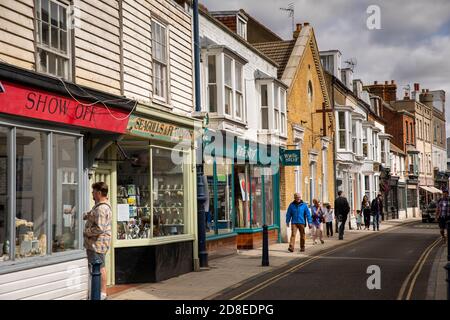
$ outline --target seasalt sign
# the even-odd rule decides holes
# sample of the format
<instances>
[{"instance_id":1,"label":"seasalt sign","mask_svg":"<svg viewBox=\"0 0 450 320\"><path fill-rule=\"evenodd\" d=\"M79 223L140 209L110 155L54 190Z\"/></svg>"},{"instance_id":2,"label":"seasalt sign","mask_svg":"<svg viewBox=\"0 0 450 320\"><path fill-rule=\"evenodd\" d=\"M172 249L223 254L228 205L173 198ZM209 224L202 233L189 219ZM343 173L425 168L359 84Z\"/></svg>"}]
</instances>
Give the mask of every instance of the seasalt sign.
<instances>
[{"instance_id":1,"label":"seasalt sign","mask_svg":"<svg viewBox=\"0 0 450 320\"><path fill-rule=\"evenodd\" d=\"M154 120L147 119L140 117L132 115L129 120L128 129L128 133L148 138L157 139L173 142L188 142L192 141L193 131L185 128L179 127L175 125L161 122Z\"/></svg>"},{"instance_id":2,"label":"seasalt sign","mask_svg":"<svg viewBox=\"0 0 450 320\"><path fill-rule=\"evenodd\" d=\"M118 133L124 133L128 122L127 112L111 108L106 109L103 105L99 104L92 105L88 103L85 104L81 101L50 93L36 89L32 89L19 85L2 81L4 88L4 92L0 94L0 112L15 115L60 123Z\"/></svg>"}]
</instances>

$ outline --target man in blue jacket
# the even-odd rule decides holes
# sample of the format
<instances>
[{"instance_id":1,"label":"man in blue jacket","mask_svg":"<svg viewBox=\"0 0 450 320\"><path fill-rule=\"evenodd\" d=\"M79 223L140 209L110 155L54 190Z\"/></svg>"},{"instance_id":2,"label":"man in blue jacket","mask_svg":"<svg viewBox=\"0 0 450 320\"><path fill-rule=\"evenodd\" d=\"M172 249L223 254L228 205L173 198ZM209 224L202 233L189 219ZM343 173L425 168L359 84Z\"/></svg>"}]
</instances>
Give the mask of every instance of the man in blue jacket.
<instances>
[{"instance_id":1,"label":"man in blue jacket","mask_svg":"<svg viewBox=\"0 0 450 320\"><path fill-rule=\"evenodd\" d=\"M305 241L306 237L305 233L306 221L308 221L309 228L311 228L312 219L310 211L306 203L303 202L299 193L294 193L294 200L289 206L286 215L286 224L288 229L291 223L291 235L289 247L288 251L293 252L294 250L295 240L297 232L297 228L300 232L300 250L301 252L305 251Z\"/></svg>"}]
</instances>

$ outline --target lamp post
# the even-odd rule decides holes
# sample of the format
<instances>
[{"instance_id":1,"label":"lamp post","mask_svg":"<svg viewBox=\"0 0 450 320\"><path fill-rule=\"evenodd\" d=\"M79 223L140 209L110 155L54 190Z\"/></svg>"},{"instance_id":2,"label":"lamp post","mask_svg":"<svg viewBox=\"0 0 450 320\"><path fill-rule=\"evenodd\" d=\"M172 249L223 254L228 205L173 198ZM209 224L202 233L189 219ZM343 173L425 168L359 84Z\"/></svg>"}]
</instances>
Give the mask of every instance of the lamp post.
<instances>
[{"instance_id":1,"label":"lamp post","mask_svg":"<svg viewBox=\"0 0 450 320\"><path fill-rule=\"evenodd\" d=\"M208 268L208 255L206 247L206 233L204 205L206 201L205 187L203 173L203 150L202 146L203 142L203 138L200 136L199 143L200 152L198 154L199 158L197 160L196 170L197 178L197 216L198 248L198 252L200 268ZM192 4L193 6L193 29L194 51L195 82L195 112L201 112L200 74L200 52L199 41L200 43L199 34L199 21L198 0L193 0Z\"/></svg>"}]
</instances>

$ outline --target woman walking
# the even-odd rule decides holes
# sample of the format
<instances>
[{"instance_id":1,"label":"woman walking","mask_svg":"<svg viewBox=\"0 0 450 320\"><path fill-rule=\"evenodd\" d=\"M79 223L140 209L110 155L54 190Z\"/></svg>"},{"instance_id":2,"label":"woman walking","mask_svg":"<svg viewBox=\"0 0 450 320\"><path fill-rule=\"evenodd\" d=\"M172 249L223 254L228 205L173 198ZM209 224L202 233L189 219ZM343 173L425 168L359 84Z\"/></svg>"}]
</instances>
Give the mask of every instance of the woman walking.
<instances>
[{"instance_id":1,"label":"woman walking","mask_svg":"<svg viewBox=\"0 0 450 320\"><path fill-rule=\"evenodd\" d=\"M364 219L364 230L369 230L370 228L371 209L370 201L369 200L366 194L363 198L363 200L361 205L361 209Z\"/></svg>"},{"instance_id":2,"label":"woman walking","mask_svg":"<svg viewBox=\"0 0 450 320\"><path fill-rule=\"evenodd\" d=\"M312 227L311 231L313 242L314 244L318 244L317 243L316 239L319 238L322 244L324 243L323 239L322 230L322 222L324 221L323 212L317 199L313 199L313 206L311 207L312 215Z\"/></svg>"}]
</instances>

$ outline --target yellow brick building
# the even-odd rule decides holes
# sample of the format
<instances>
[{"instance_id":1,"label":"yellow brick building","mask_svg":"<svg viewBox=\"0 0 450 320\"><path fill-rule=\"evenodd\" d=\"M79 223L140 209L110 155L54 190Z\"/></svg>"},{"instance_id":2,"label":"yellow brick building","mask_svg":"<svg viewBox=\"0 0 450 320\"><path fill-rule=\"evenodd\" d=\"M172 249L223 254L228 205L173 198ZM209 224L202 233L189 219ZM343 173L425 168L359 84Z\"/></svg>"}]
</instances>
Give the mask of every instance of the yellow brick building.
<instances>
[{"instance_id":1,"label":"yellow brick building","mask_svg":"<svg viewBox=\"0 0 450 320\"><path fill-rule=\"evenodd\" d=\"M325 112L325 120L323 116L323 108L329 111L331 106L326 87L325 79L320 61L319 52L313 28L306 22L304 25L298 24L292 40L270 42L254 44L257 48L277 62L280 66L278 73L279 79L288 85L287 109L288 127L288 139L287 144L289 149L301 148L301 167L282 167L280 174L280 184L281 228L282 234L286 232L284 214L287 208L292 201L294 192L300 192L304 201L309 204L314 197L325 203L329 203L333 206L335 196L334 175L334 121L332 112ZM324 119L326 129L324 133L324 131Z\"/></svg>"}]
</instances>

